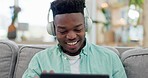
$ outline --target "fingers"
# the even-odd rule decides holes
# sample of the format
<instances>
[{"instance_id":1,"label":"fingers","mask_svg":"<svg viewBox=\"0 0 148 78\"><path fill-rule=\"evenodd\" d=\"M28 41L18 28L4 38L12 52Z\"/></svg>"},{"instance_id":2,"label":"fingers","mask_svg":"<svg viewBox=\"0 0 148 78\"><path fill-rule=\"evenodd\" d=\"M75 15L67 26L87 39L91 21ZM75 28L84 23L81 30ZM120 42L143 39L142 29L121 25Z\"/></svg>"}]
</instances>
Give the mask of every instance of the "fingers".
<instances>
[{"instance_id":1,"label":"fingers","mask_svg":"<svg viewBox=\"0 0 148 78\"><path fill-rule=\"evenodd\" d=\"M45 69L42 73L48 73Z\"/></svg>"},{"instance_id":2,"label":"fingers","mask_svg":"<svg viewBox=\"0 0 148 78\"><path fill-rule=\"evenodd\" d=\"M48 73L53 74L54 72L55 71L51 70L48 72L45 70L41 73L44 74ZM33 77L36 78L40 78L37 76Z\"/></svg>"},{"instance_id":3,"label":"fingers","mask_svg":"<svg viewBox=\"0 0 148 78\"><path fill-rule=\"evenodd\" d=\"M40 78L37 76L33 77L36 78Z\"/></svg>"},{"instance_id":4,"label":"fingers","mask_svg":"<svg viewBox=\"0 0 148 78\"><path fill-rule=\"evenodd\" d=\"M51 73L51 74L55 72L52 70L51 69L49 73Z\"/></svg>"},{"instance_id":5,"label":"fingers","mask_svg":"<svg viewBox=\"0 0 148 78\"><path fill-rule=\"evenodd\" d=\"M45 70L41 73L55 73L53 72L55 71L51 70L48 72Z\"/></svg>"}]
</instances>

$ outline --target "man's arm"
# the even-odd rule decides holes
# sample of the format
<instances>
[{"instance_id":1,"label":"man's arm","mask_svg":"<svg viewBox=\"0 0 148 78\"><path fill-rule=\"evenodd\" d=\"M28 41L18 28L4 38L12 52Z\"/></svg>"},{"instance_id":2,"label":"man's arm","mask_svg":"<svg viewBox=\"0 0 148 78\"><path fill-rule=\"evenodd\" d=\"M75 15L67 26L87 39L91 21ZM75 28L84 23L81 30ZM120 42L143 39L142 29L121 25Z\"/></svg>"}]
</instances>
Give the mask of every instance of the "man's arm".
<instances>
[{"instance_id":1,"label":"man's arm","mask_svg":"<svg viewBox=\"0 0 148 78\"><path fill-rule=\"evenodd\" d=\"M41 73L41 71L39 63L37 59L38 58L36 54L31 60L28 66L28 67L24 73L22 77L23 78L30 78L39 77L39 76Z\"/></svg>"},{"instance_id":2,"label":"man's arm","mask_svg":"<svg viewBox=\"0 0 148 78\"><path fill-rule=\"evenodd\" d=\"M116 58L113 58L113 78L127 78L125 71L125 70L121 61L119 57L117 55Z\"/></svg>"}]
</instances>

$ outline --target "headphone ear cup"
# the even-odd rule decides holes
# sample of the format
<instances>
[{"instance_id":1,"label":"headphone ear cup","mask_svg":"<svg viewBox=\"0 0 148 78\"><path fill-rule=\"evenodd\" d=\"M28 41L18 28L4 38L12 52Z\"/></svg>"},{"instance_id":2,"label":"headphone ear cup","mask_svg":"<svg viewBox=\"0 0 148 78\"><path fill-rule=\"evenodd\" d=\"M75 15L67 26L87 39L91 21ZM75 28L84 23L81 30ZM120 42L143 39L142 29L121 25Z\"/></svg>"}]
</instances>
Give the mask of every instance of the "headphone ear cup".
<instances>
[{"instance_id":1,"label":"headphone ear cup","mask_svg":"<svg viewBox=\"0 0 148 78\"><path fill-rule=\"evenodd\" d=\"M53 22L54 21L50 22L47 24L47 32L51 35L56 36L55 31L55 30Z\"/></svg>"},{"instance_id":2,"label":"headphone ear cup","mask_svg":"<svg viewBox=\"0 0 148 78\"><path fill-rule=\"evenodd\" d=\"M90 31L92 27L92 21L90 17L86 16L85 17L85 30L86 32L90 32Z\"/></svg>"}]
</instances>

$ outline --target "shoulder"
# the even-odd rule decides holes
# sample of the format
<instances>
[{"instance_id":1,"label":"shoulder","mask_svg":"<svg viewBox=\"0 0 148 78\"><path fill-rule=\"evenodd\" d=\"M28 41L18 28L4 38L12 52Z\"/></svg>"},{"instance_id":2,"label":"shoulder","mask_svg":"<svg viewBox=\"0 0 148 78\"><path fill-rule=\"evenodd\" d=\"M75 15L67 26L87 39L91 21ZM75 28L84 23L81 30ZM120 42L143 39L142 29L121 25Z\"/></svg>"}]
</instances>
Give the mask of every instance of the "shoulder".
<instances>
[{"instance_id":1,"label":"shoulder","mask_svg":"<svg viewBox=\"0 0 148 78\"><path fill-rule=\"evenodd\" d=\"M39 52L34 55L34 57L39 58L46 58L56 54L57 52L58 54L58 46L56 45L49 48L46 48L46 49Z\"/></svg>"},{"instance_id":2,"label":"shoulder","mask_svg":"<svg viewBox=\"0 0 148 78\"><path fill-rule=\"evenodd\" d=\"M103 55L104 56L117 57L118 57L117 53L110 49L104 46L100 46L95 44L91 44L90 42L89 46L91 50L91 52L95 53L102 56Z\"/></svg>"},{"instance_id":3,"label":"shoulder","mask_svg":"<svg viewBox=\"0 0 148 78\"><path fill-rule=\"evenodd\" d=\"M91 44L91 55L97 59L105 60L109 62L109 64L121 64L121 61L119 55L116 55L118 54L114 52L106 47L97 45Z\"/></svg>"}]
</instances>

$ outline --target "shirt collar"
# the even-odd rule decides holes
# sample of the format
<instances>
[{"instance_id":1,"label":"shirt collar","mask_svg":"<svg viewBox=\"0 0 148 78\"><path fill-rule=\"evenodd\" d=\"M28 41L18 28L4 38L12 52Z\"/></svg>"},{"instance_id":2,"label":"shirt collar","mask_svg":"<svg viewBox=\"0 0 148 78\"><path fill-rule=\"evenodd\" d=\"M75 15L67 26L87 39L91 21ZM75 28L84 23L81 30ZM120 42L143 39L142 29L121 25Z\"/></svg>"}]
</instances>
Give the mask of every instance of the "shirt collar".
<instances>
[{"instance_id":1,"label":"shirt collar","mask_svg":"<svg viewBox=\"0 0 148 78\"><path fill-rule=\"evenodd\" d=\"M63 54L63 52L60 45L58 43L57 46L56 46L58 50L57 49L58 53L59 56Z\"/></svg>"},{"instance_id":2,"label":"shirt collar","mask_svg":"<svg viewBox=\"0 0 148 78\"><path fill-rule=\"evenodd\" d=\"M85 54L83 55L87 55L89 50L89 42L87 40L85 41L86 43L82 50L81 51L80 55Z\"/></svg>"}]
</instances>

